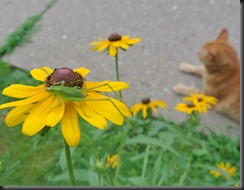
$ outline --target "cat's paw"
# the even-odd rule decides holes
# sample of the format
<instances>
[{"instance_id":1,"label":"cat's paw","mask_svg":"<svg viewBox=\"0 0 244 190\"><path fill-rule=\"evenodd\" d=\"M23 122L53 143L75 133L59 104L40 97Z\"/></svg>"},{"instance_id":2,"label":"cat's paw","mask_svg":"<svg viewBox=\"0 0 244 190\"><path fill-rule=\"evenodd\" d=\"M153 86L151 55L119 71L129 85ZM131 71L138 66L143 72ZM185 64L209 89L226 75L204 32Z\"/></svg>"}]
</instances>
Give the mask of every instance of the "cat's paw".
<instances>
[{"instance_id":1,"label":"cat's paw","mask_svg":"<svg viewBox=\"0 0 244 190\"><path fill-rule=\"evenodd\" d=\"M189 73L191 73L194 68L194 66L188 63L182 63L179 65L179 69L184 72Z\"/></svg>"},{"instance_id":2,"label":"cat's paw","mask_svg":"<svg viewBox=\"0 0 244 190\"><path fill-rule=\"evenodd\" d=\"M182 94L180 95L185 94L185 89L186 91L187 86L182 83L178 83L177 85L173 86L173 91L177 94Z\"/></svg>"}]
</instances>

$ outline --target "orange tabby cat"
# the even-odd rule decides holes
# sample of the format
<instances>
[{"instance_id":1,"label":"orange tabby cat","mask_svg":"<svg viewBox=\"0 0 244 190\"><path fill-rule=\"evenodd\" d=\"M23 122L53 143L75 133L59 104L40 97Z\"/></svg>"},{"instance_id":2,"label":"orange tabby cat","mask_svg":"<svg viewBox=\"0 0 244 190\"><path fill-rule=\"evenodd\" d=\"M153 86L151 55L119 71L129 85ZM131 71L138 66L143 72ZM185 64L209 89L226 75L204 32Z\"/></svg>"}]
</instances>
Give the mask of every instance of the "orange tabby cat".
<instances>
[{"instance_id":1,"label":"orange tabby cat","mask_svg":"<svg viewBox=\"0 0 244 190\"><path fill-rule=\"evenodd\" d=\"M204 64L200 66L194 66L190 64L186 63L182 63L179 67L184 72L197 75L202 77L203 81L203 90L196 89L188 87L180 83L174 86L173 90L178 94L184 95L188 95L190 93L203 93L207 95L216 97L219 101L215 108L215 110L224 114L240 122L240 61L235 50L228 42L228 33L227 29L222 29L218 37L214 40L207 43L203 45L199 53L199 58Z\"/></svg>"}]
</instances>

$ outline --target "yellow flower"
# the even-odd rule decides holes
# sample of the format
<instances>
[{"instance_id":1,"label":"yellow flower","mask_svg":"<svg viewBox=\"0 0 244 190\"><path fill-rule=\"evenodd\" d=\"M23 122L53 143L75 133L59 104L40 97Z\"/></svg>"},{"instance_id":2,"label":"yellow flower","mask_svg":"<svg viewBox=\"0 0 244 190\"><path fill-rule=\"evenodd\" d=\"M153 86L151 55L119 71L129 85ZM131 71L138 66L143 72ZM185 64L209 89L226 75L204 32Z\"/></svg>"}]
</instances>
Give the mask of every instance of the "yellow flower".
<instances>
[{"instance_id":1,"label":"yellow flower","mask_svg":"<svg viewBox=\"0 0 244 190\"><path fill-rule=\"evenodd\" d=\"M108 155L107 160L106 167L110 167L108 166L112 165L112 168L118 167L117 166L119 163L119 159L118 154L113 154L115 155Z\"/></svg>"},{"instance_id":2,"label":"yellow flower","mask_svg":"<svg viewBox=\"0 0 244 190\"><path fill-rule=\"evenodd\" d=\"M188 114L192 114L194 112L203 113L207 112L207 110L211 108L211 104L213 105L217 104L217 99L211 96L207 96L202 94L190 94L190 96L187 96L182 99L188 101L187 103L178 103L175 107L176 110L182 112L184 112Z\"/></svg>"},{"instance_id":3,"label":"yellow flower","mask_svg":"<svg viewBox=\"0 0 244 190\"><path fill-rule=\"evenodd\" d=\"M167 104L162 101L158 100L153 101L151 102L149 98L144 98L146 99L142 99L141 103L138 103L134 105L131 108L131 112L132 110L133 114L138 114L136 113L140 111L141 109L142 111L142 115L144 119L147 117L147 110L148 108L152 109L154 113L157 113L157 109L155 109L159 106L163 108L166 108L167 106Z\"/></svg>"},{"instance_id":4,"label":"yellow flower","mask_svg":"<svg viewBox=\"0 0 244 190\"><path fill-rule=\"evenodd\" d=\"M235 167L229 167L232 165L228 162L225 164L222 162L219 163L217 163L216 166L221 170L230 176L234 176L235 175L234 172L235 172L237 168ZM222 176L223 175L219 172L215 170L211 170L210 173L211 174L212 174L216 177Z\"/></svg>"},{"instance_id":5,"label":"yellow flower","mask_svg":"<svg viewBox=\"0 0 244 190\"><path fill-rule=\"evenodd\" d=\"M199 107L199 104L194 104L190 102L188 103L178 103L175 107L176 110L180 112L184 112L188 114L192 114L194 112L203 113L201 112L206 112L206 109L202 109L200 105Z\"/></svg>"},{"instance_id":6,"label":"yellow flower","mask_svg":"<svg viewBox=\"0 0 244 190\"><path fill-rule=\"evenodd\" d=\"M198 104L209 109L210 107L211 109L211 105L216 105L218 101L215 97L209 96L207 96L203 94L190 94L190 95L183 98L183 100L189 101L194 103L197 104Z\"/></svg>"},{"instance_id":7,"label":"yellow flower","mask_svg":"<svg viewBox=\"0 0 244 190\"><path fill-rule=\"evenodd\" d=\"M23 122L22 131L23 134L30 136L34 135L46 126L53 127L57 125L60 121L63 136L69 146L77 146L80 140L80 131L78 123L78 115L80 115L83 119L99 129L103 129L107 127L107 119L118 125L122 125L124 121L125 117L131 117L132 115L128 107L123 103L113 98L100 94L100 92L110 92L117 91L130 87L126 82L112 82L108 81L96 82L89 82L84 80L84 77L91 71L83 67L72 70L68 68L61 68L53 70L47 67L44 67L31 70L31 74L34 79L44 82L42 85L36 86L30 86L18 84L13 84L3 90L3 95L21 99L17 101L7 103L0 105L0 109L11 107L16 107L7 114L5 121L9 127L15 126ZM77 94L72 94L74 92Z\"/></svg>"},{"instance_id":8,"label":"yellow flower","mask_svg":"<svg viewBox=\"0 0 244 190\"><path fill-rule=\"evenodd\" d=\"M109 52L110 56L116 56L117 54L118 48L120 48L124 50L128 49L128 47L141 41L141 39L139 38L129 38L129 36L128 35L122 36L117 33L113 33L115 34L111 34L108 38L108 40L106 40L99 38L98 41L94 41L89 44L93 46L92 50L95 51L101 52L106 49Z\"/></svg>"}]
</instances>

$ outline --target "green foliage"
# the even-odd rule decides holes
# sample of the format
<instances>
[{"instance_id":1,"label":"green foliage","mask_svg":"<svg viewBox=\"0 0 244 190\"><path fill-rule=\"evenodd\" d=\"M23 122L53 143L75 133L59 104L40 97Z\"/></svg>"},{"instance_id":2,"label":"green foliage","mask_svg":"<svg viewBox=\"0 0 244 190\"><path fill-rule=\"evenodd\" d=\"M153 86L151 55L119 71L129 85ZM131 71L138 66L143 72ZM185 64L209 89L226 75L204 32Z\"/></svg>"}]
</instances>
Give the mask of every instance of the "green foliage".
<instances>
[{"instance_id":1,"label":"green foliage","mask_svg":"<svg viewBox=\"0 0 244 190\"><path fill-rule=\"evenodd\" d=\"M139 117L135 117L129 121L136 127L136 131L132 131L128 126L123 126L125 131L126 141L123 147L120 162L120 166L115 169L106 166L106 159L109 154L118 154L121 143L121 127L112 124L106 129L102 131L91 126L80 118L80 123L82 134L82 139L80 145L76 148L72 148L72 158L75 171L76 180L78 185L89 186L224 186L240 184L240 151L239 146L240 140L239 136L233 138L210 131L208 135L198 130L189 128L190 124L185 121L183 127L181 123L179 124L160 118L152 118L144 120ZM70 185L65 159L64 150L60 150L60 156L56 157L56 166L50 168L45 177L47 185ZM212 169L219 170L215 166L217 162L230 162L233 166L237 167L236 176L231 178L228 182L224 177L215 178L208 172Z\"/></svg>"},{"instance_id":2,"label":"green foliage","mask_svg":"<svg viewBox=\"0 0 244 190\"><path fill-rule=\"evenodd\" d=\"M0 92L2 92L3 89L12 84L17 84L17 83L29 85L35 85L39 84L39 82L30 77L29 71L25 71L18 69L16 69L10 66L7 63L0 60ZM3 94L0 94L0 103L2 103L6 102L10 100L10 98L2 95Z\"/></svg>"},{"instance_id":3,"label":"green foliage","mask_svg":"<svg viewBox=\"0 0 244 190\"><path fill-rule=\"evenodd\" d=\"M9 157L8 153L4 153L1 159L1 156L0 159L0 177L2 177L10 174L12 170L13 170L17 167L20 162L20 161L15 162L15 163L10 166L9 167L8 159L9 161Z\"/></svg>"}]
</instances>

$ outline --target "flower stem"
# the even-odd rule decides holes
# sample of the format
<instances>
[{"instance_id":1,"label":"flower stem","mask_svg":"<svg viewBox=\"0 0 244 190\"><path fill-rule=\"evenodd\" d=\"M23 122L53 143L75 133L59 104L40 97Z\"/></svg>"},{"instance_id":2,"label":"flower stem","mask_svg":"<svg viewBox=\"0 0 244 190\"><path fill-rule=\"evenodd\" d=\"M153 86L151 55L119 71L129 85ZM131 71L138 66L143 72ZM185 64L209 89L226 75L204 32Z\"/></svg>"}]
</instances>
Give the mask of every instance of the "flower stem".
<instances>
[{"instance_id":1,"label":"flower stem","mask_svg":"<svg viewBox=\"0 0 244 190\"><path fill-rule=\"evenodd\" d=\"M120 81L119 74L119 69L118 56L118 47L117 49L117 53L115 57L116 71L116 77L117 81ZM122 92L120 90L119 93L121 100L123 100L122 96Z\"/></svg>"},{"instance_id":2,"label":"flower stem","mask_svg":"<svg viewBox=\"0 0 244 190\"><path fill-rule=\"evenodd\" d=\"M70 148L66 141L65 142L65 150L67 165L70 178L72 186L75 186L75 178L72 165L71 159Z\"/></svg>"}]
</instances>

